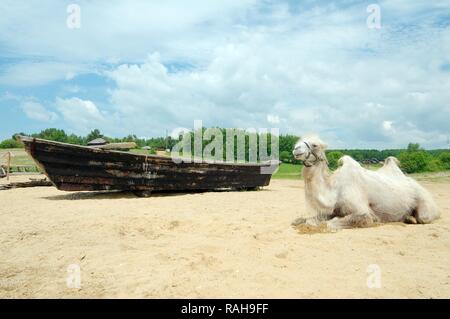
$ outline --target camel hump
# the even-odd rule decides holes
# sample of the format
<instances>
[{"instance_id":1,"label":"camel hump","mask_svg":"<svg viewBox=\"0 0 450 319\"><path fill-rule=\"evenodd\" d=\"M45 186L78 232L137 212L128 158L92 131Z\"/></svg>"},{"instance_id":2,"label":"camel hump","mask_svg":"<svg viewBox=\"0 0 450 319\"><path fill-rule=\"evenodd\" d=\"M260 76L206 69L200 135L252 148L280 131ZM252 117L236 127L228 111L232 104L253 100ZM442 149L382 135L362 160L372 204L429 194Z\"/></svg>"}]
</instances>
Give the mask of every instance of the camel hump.
<instances>
[{"instance_id":1,"label":"camel hump","mask_svg":"<svg viewBox=\"0 0 450 319\"><path fill-rule=\"evenodd\" d=\"M353 165L360 166L360 164L355 160L351 157L347 155L345 155L341 157L338 162L340 166L341 165Z\"/></svg>"},{"instance_id":2,"label":"camel hump","mask_svg":"<svg viewBox=\"0 0 450 319\"><path fill-rule=\"evenodd\" d=\"M390 156L386 158L384 162L384 165L394 165L398 167L399 167L400 163L398 159L397 158L393 156Z\"/></svg>"}]
</instances>

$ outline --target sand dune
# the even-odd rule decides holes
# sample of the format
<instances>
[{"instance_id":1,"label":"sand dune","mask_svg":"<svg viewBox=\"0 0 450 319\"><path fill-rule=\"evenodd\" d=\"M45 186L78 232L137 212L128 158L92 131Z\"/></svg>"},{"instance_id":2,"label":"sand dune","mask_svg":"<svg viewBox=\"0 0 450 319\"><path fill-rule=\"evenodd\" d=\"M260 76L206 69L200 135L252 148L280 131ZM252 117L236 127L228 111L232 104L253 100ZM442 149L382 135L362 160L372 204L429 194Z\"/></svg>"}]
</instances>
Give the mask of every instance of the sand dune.
<instances>
[{"instance_id":1,"label":"sand dune","mask_svg":"<svg viewBox=\"0 0 450 319\"><path fill-rule=\"evenodd\" d=\"M410 225L396 224L364 229L344 230L337 233L300 234L289 225L292 220L305 214L302 181L274 180L266 189L256 192L217 192L198 194L157 195L150 198L138 198L128 193L65 193L49 187L0 191L0 297L12 298L21 297L232 297L298 298L319 297L391 297L450 298L450 182L423 182L424 186L432 191L441 209L442 218L433 225ZM79 265L81 273L81 288L69 288L66 283L69 265ZM371 264L380 268L380 288L368 288L367 282L373 268Z\"/></svg>"}]
</instances>

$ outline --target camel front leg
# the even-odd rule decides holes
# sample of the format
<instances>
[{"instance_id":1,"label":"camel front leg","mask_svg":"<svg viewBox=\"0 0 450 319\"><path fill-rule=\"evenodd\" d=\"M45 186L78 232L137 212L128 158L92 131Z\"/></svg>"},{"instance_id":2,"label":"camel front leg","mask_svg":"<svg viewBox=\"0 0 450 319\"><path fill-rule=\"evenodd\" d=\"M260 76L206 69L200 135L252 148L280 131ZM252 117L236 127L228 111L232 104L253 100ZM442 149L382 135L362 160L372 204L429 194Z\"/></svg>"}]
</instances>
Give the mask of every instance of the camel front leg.
<instances>
[{"instance_id":1,"label":"camel front leg","mask_svg":"<svg viewBox=\"0 0 450 319\"><path fill-rule=\"evenodd\" d=\"M305 224L313 226L317 226L321 223L332 219L335 217L340 216L338 217L343 217L342 213L339 207L335 207L332 213L324 213L311 217L300 217L294 220L291 224L293 226L297 226L303 224Z\"/></svg>"},{"instance_id":2,"label":"camel front leg","mask_svg":"<svg viewBox=\"0 0 450 319\"><path fill-rule=\"evenodd\" d=\"M318 218L316 217L306 217L308 218L302 217L300 217L296 219L291 223L292 226L296 226L304 224L317 226L319 222Z\"/></svg>"},{"instance_id":3,"label":"camel front leg","mask_svg":"<svg viewBox=\"0 0 450 319\"><path fill-rule=\"evenodd\" d=\"M291 224L293 226L297 226L303 224L314 226L318 226L320 224L325 221L327 221L334 217L334 215L322 214L319 215L311 217L300 217L294 220Z\"/></svg>"},{"instance_id":4,"label":"camel front leg","mask_svg":"<svg viewBox=\"0 0 450 319\"><path fill-rule=\"evenodd\" d=\"M354 214L348 215L344 217L336 217L326 222L328 229L332 230L336 230L354 228L359 228L372 227L376 220L373 215L369 213L363 214Z\"/></svg>"}]
</instances>

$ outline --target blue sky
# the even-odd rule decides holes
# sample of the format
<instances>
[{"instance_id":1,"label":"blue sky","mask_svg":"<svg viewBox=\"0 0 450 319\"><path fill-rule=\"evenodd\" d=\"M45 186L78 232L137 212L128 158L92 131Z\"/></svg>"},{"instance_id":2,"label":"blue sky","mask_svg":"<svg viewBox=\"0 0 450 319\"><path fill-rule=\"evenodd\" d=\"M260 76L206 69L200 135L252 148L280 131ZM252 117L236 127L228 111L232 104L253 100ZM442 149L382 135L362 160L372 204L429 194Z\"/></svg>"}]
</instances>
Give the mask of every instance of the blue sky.
<instances>
[{"instance_id":1,"label":"blue sky","mask_svg":"<svg viewBox=\"0 0 450 319\"><path fill-rule=\"evenodd\" d=\"M324 1L256 1L252 0L182 1L65 1L47 0L38 2L5 0L0 2L0 139L6 138L17 132L33 133L48 127L64 128L67 132L85 135L95 127L110 136L123 136L132 133L142 137L159 136L178 127L192 128L194 120L201 119L205 126L253 128L280 128L281 132L294 134L317 133L334 148L388 148L403 147L409 142L418 142L428 148L445 148L450 128L450 1ZM77 3L81 9L80 29L67 28L67 5ZM374 3L380 5L381 29L367 27L367 7Z\"/></svg>"}]
</instances>

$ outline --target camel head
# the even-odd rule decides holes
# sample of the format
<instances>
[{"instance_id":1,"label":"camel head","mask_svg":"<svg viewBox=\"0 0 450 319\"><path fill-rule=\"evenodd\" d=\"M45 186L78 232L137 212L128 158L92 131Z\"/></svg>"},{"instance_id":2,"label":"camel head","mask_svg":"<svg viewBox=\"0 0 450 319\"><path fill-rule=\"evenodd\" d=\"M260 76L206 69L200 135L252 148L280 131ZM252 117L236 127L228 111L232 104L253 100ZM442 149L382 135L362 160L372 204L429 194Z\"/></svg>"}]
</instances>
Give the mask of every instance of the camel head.
<instances>
[{"instance_id":1,"label":"camel head","mask_svg":"<svg viewBox=\"0 0 450 319\"><path fill-rule=\"evenodd\" d=\"M312 135L306 136L298 141L295 145L293 152L294 158L301 161L307 166L311 166L320 161L326 160L325 151L327 146L319 137Z\"/></svg>"}]
</instances>

